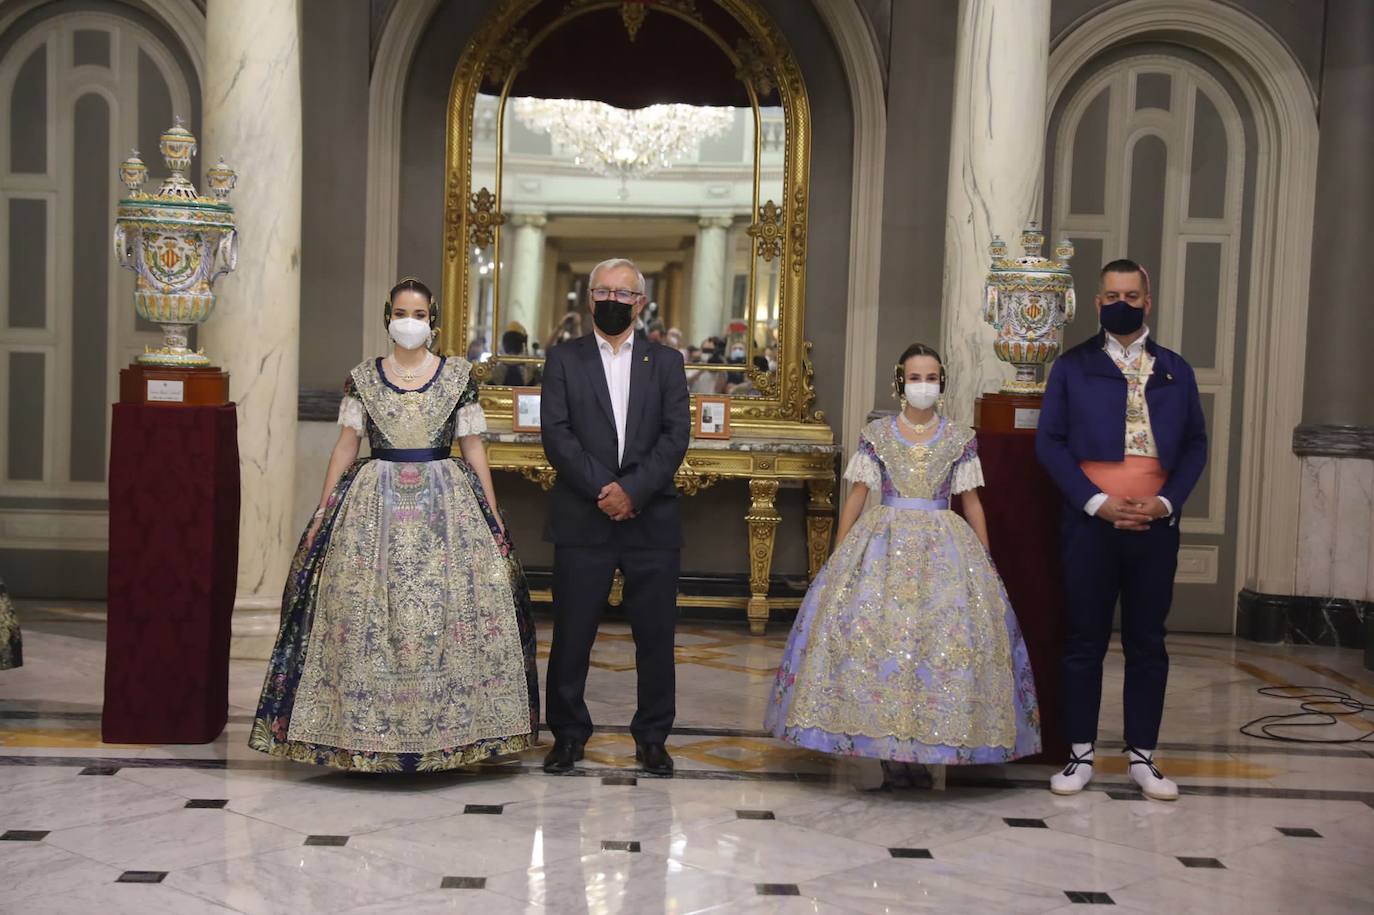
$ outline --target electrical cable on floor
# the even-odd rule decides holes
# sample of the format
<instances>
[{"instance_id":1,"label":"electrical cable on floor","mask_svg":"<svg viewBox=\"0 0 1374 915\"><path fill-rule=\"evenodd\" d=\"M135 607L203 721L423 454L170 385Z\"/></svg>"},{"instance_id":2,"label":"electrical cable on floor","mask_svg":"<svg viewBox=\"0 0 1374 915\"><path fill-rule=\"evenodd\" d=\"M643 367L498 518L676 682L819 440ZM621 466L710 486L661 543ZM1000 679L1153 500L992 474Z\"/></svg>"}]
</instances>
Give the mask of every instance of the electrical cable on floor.
<instances>
[{"instance_id":1,"label":"electrical cable on floor","mask_svg":"<svg viewBox=\"0 0 1374 915\"><path fill-rule=\"evenodd\" d=\"M1341 718L1374 712L1374 704L1363 702L1340 690L1325 686L1293 686L1262 687L1257 690L1262 695L1293 700L1301 703L1299 712L1263 716L1248 722L1239 728L1242 734L1259 739L1301 744L1351 744L1374 741L1374 731L1353 738L1328 738L1285 735L1270 729L1328 727L1338 724Z\"/></svg>"}]
</instances>

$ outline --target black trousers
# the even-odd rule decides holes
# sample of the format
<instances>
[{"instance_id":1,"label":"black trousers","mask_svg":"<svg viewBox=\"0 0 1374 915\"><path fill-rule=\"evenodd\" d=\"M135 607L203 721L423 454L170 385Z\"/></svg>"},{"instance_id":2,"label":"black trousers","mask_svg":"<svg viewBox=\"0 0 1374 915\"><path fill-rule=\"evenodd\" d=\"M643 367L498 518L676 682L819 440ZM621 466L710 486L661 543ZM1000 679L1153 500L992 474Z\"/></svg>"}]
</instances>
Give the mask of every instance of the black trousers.
<instances>
[{"instance_id":1,"label":"black trousers","mask_svg":"<svg viewBox=\"0 0 1374 915\"><path fill-rule=\"evenodd\" d=\"M674 646L680 561L680 550L629 548L613 545L583 547L556 545L553 578L554 627L547 676L547 722L555 737L586 742L594 727L584 696L591 651L617 566L624 576L623 606L629 620L636 649L637 707L630 730L638 743L663 743L670 733L675 716Z\"/></svg>"},{"instance_id":2,"label":"black trousers","mask_svg":"<svg viewBox=\"0 0 1374 915\"><path fill-rule=\"evenodd\" d=\"M1126 744L1145 749L1156 748L1170 663L1165 646L1165 621L1171 606L1179 543L1179 529L1166 518L1152 523L1147 531L1118 530L1110 523L1079 511L1066 513L1061 538L1065 600L1065 638L1063 658L1064 725L1069 742L1086 743L1096 739L1101 698L1103 660L1110 641L1115 605L1121 603L1121 636L1125 662L1123 701Z\"/></svg>"}]
</instances>

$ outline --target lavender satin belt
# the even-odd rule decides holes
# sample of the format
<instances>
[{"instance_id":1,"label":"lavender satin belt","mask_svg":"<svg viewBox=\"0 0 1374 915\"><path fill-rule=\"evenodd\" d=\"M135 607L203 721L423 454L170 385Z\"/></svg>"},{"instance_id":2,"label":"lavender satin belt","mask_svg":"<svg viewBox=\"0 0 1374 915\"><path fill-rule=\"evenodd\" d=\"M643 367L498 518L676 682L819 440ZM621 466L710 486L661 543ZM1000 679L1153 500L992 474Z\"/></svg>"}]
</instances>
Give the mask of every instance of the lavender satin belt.
<instances>
[{"instance_id":1,"label":"lavender satin belt","mask_svg":"<svg viewBox=\"0 0 1374 915\"><path fill-rule=\"evenodd\" d=\"M927 511L938 511L949 510L949 499L933 499L890 497L884 497L881 505L900 510Z\"/></svg>"}]
</instances>

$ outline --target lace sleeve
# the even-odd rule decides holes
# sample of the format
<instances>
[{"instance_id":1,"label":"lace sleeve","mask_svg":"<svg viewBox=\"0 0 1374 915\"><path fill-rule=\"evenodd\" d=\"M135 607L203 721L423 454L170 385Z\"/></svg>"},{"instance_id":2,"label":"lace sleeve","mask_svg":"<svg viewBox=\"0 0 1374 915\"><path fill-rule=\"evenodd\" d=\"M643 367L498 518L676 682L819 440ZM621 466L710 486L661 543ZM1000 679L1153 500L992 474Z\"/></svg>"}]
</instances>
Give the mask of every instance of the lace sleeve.
<instances>
[{"instance_id":1,"label":"lace sleeve","mask_svg":"<svg viewBox=\"0 0 1374 915\"><path fill-rule=\"evenodd\" d=\"M365 411L361 400L354 396L346 395L341 400L337 422L338 425L352 429L361 436L365 434Z\"/></svg>"},{"instance_id":2,"label":"lace sleeve","mask_svg":"<svg viewBox=\"0 0 1374 915\"><path fill-rule=\"evenodd\" d=\"M960 457L954 464L951 485L951 494L954 495L982 487L985 483L980 460L977 453L977 441L975 437L969 439Z\"/></svg>"},{"instance_id":3,"label":"lace sleeve","mask_svg":"<svg viewBox=\"0 0 1374 915\"><path fill-rule=\"evenodd\" d=\"M488 430L484 412L479 403L473 402L458 408L455 429L455 437L460 437L483 434Z\"/></svg>"},{"instance_id":4,"label":"lace sleeve","mask_svg":"<svg viewBox=\"0 0 1374 915\"><path fill-rule=\"evenodd\" d=\"M862 483L874 492L880 492L882 487L882 478L881 467L871 446L865 439L861 437L858 448L849 462L843 477L851 483Z\"/></svg>"},{"instance_id":5,"label":"lace sleeve","mask_svg":"<svg viewBox=\"0 0 1374 915\"><path fill-rule=\"evenodd\" d=\"M340 404L337 425L352 429L362 436L366 435L365 409L361 400L357 395L355 382L350 374L345 380L343 397Z\"/></svg>"}]
</instances>

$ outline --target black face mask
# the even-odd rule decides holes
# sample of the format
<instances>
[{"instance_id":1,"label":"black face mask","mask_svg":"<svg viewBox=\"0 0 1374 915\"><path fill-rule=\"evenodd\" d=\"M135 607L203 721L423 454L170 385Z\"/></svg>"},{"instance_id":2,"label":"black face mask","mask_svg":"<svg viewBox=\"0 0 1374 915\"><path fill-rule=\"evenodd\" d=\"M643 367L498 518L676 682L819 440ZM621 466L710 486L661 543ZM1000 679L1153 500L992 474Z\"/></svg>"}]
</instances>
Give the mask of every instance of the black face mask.
<instances>
[{"instance_id":1,"label":"black face mask","mask_svg":"<svg viewBox=\"0 0 1374 915\"><path fill-rule=\"evenodd\" d=\"M602 299L594 301L593 319L596 326L604 334L610 337L615 337L622 333L629 327L632 320L632 304L623 302L613 299Z\"/></svg>"},{"instance_id":2,"label":"black face mask","mask_svg":"<svg viewBox=\"0 0 1374 915\"><path fill-rule=\"evenodd\" d=\"M1142 327L1144 320L1145 312L1143 307L1139 308L1134 307L1124 300L1119 300L1114 302L1103 304L1100 310L1100 322L1103 328L1116 335L1122 336L1134 333Z\"/></svg>"}]
</instances>

